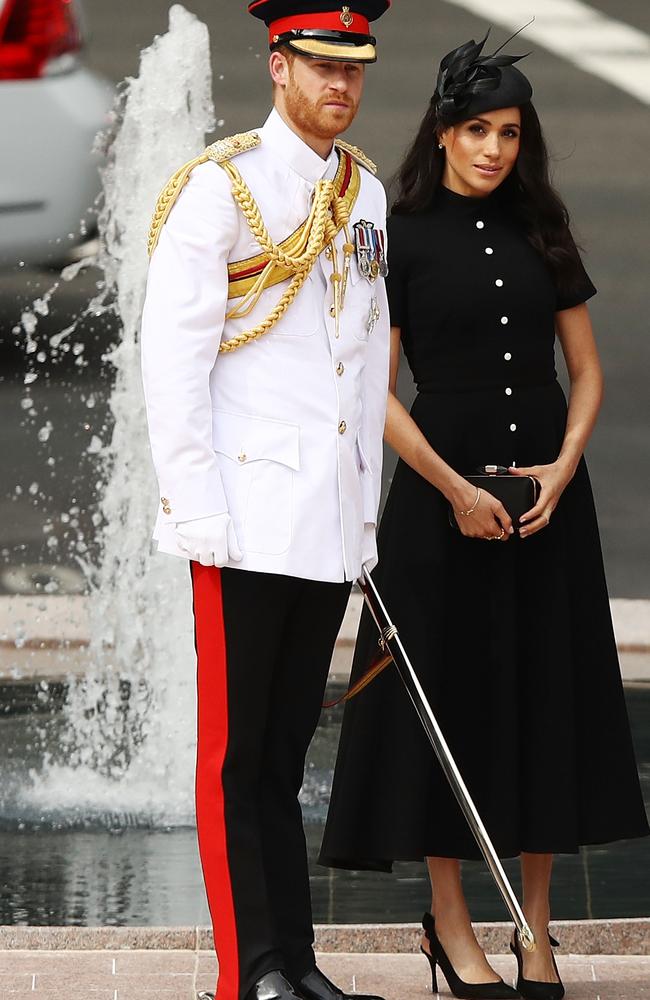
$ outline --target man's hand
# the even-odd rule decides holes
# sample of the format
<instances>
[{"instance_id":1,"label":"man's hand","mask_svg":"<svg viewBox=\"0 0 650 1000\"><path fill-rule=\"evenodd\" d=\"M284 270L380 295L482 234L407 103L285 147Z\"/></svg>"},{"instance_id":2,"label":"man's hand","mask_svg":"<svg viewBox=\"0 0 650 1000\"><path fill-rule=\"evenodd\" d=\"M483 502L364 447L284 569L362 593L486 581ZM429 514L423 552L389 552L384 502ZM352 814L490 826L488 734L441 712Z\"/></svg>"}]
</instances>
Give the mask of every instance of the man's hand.
<instances>
[{"instance_id":1,"label":"man's hand","mask_svg":"<svg viewBox=\"0 0 650 1000\"><path fill-rule=\"evenodd\" d=\"M230 561L241 562L242 554L236 536L232 520L229 514L223 513L189 521L179 522L176 527L176 536L179 547L193 560L198 561L201 565L223 567Z\"/></svg>"},{"instance_id":2,"label":"man's hand","mask_svg":"<svg viewBox=\"0 0 650 1000\"><path fill-rule=\"evenodd\" d=\"M362 554L361 561L363 566L370 572L378 563L376 544L376 524L365 522L364 527L362 545Z\"/></svg>"}]
</instances>

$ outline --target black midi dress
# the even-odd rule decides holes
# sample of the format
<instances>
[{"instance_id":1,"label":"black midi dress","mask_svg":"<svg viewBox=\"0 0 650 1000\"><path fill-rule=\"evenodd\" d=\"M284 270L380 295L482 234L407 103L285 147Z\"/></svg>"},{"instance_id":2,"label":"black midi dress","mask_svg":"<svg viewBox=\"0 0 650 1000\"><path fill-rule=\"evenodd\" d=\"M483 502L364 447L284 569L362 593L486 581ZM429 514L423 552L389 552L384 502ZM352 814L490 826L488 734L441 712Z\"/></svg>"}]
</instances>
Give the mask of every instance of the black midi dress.
<instances>
[{"instance_id":1,"label":"black midi dress","mask_svg":"<svg viewBox=\"0 0 650 1000\"><path fill-rule=\"evenodd\" d=\"M450 525L446 498L405 463L398 462L379 531L379 563L373 575L500 857L527 852L575 853L581 846L644 835L649 832L633 752L612 626L593 499L586 465L582 459L547 528L530 537L497 544L465 537ZM559 295L549 271L497 193L486 199L467 198L440 188L433 209L419 215L392 215L389 226L391 324L401 328L403 346L418 392L410 414L435 450L461 475L486 464L527 466L552 463L559 454L565 429L567 405L555 373L555 312L584 302L596 291L585 273L574 295ZM480 858L479 852L394 669L389 668L346 707L320 862L332 867L389 870L394 861L429 857ZM354 657L353 678L362 675L378 652L375 626L364 611Z\"/></svg>"}]
</instances>

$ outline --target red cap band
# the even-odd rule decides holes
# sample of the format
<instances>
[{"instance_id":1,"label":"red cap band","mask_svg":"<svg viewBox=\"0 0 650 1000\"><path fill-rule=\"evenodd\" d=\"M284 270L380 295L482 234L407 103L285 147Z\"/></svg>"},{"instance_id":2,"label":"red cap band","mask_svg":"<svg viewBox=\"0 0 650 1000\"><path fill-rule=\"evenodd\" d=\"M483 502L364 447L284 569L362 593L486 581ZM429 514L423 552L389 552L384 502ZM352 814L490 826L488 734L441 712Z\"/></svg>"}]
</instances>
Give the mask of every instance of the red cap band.
<instances>
[{"instance_id":1,"label":"red cap band","mask_svg":"<svg viewBox=\"0 0 650 1000\"><path fill-rule=\"evenodd\" d=\"M273 45L275 36L280 36L293 30L310 29L317 29L364 34L370 34L370 24L367 18L359 14L337 10L338 11L310 14L296 14L271 22L269 26L269 36L270 44Z\"/></svg>"}]
</instances>

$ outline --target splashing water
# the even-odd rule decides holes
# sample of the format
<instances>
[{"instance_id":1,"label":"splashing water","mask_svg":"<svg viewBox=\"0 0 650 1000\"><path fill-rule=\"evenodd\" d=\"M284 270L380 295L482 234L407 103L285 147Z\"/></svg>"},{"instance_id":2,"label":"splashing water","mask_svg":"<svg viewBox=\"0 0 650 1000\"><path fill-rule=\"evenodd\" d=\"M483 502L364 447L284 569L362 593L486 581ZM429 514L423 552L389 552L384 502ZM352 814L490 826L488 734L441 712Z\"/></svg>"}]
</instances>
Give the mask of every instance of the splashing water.
<instances>
[{"instance_id":1,"label":"splashing water","mask_svg":"<svg viewBox=\"0 0 650 1000\"><path fill-rule=\"evenodd\" d=\"M117 373L110 404L115 424L110 444L94 437L89 447L103 462L107 483L100 509L103 521L101 566L91 577L91 624L90 665L83 680L72 682L67 701L65 724L56 753L47 758L43 772L34 774L26 805L66 822L101 820L172 825L193 823L194 705L193 653L189 577L185 561L152 554L149 539L157 500L148 444L140 373L138 335L147 271L146 237L156 196L175 168L204 149L206 133L214 128L208 31L204 24L178 4L170 9L169 30L141 54L139 77L127 81L121 96L113 132L106 140L102 206L99 215L100 242L99 261L107 279L104 295L114 295L122 327L121 341L108 358Z\"/></svg>"}]
</instances>

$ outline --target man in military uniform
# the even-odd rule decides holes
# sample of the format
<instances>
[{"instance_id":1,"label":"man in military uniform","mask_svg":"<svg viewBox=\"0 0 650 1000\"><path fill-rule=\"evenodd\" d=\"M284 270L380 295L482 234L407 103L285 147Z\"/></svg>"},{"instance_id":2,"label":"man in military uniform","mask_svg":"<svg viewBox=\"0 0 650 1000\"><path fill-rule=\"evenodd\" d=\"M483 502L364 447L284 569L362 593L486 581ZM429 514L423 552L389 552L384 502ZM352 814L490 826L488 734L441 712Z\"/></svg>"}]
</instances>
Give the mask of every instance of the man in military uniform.
<instances>
[{"instance_id":1,"label":"man in military uniform","mask_svg":"<svg viewBox=\"0 0 650 1000\"><path fill-rule=\"evenodd\" d=\"M363 0L339 7L331 0L252 0L248 10L268 25L275 107L260 130L218 141L174 175L158 200L150 237L151 262L142 330L143 370L152 452L160 486L161 504L154 534L160 550L191 560L198 670L197 821L200 851L219 962L218 1000L341 1000L345 995L316 968L305 841L298 799L306 751L316 726L333 648L354 578L377 561L375 539L388 374L389 323L383 278L386 272L385 195L372 163L357 149L336 138L353 122L361 97L366 63L376 60L369 22L387 10L390 0Z\"/></svg>"}]
</instances>

